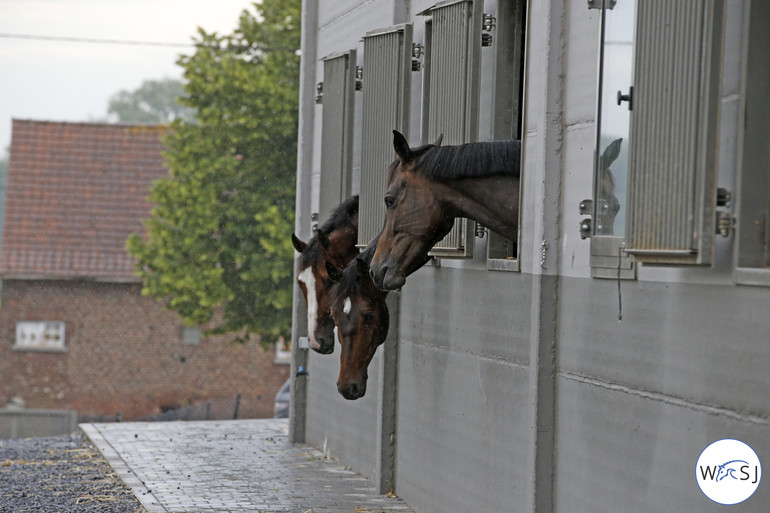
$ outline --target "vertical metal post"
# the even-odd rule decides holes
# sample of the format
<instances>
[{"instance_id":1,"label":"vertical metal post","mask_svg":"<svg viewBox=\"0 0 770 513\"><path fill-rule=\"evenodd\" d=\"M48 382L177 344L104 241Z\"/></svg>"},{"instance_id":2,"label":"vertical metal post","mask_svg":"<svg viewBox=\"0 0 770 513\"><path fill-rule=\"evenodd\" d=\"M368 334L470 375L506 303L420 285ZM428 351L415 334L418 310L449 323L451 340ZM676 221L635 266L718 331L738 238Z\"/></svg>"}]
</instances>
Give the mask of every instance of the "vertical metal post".
<instances>
[{"instance_id":1,"label":"vertical metal post","mask_svg":"<svg viewBox=\"0 0 770 513\"><path fill-rule=\"evenodd\" d=\"M397 394L397 371L398 367L399 315L400 293L391 291L387 299L390 321L388 335L381 349L382 353L379 372L380 380L378 389L377 432L376 444L375 484L378 493L386 494L394 490L395 484Z\"/></svg>"},{"instance_id":2,"label":"vertical metal post","mask_svg":"<svg viewBox=\"0 0 770 513\"><path fill-rule=\"evenodd\" d=\"M311 235L312 164L313 151L317 46L318 0L302 0L301 39L302 57L300 67L297 173L295 218L295 233L306 241ZM305 443L306 406L307 396L307 377L296 378L300 368L308 369L308 349L299 349L299 336L306 331L305 307L299 289L295 286L293 292L293 308L291 374L293 381L291 389L289 432L289 443ZM295 256L295 274L297 270L297 261Z\"/></svg>"}]
</instances>

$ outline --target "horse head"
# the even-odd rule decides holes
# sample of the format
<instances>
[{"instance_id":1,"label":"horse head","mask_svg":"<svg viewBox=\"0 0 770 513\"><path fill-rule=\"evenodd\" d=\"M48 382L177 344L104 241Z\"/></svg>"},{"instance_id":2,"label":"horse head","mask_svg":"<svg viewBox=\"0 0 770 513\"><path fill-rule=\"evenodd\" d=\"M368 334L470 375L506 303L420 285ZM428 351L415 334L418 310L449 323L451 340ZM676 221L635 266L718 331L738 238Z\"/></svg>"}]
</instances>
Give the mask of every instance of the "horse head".
<instances>
[{"instance_id":1,"label":"horse head","mask_svg":"<svg viewBox=\"0 0 770 513\"><path fill-rule=\"evenodd\" d=\"M384 342L388 332L389 320L389 312L385 302L386 293L378 289L371 280L365 258L359 256L342 271L327 261L326 265L330 278L335 281L331 310L341 346L340 361L340 370L337 382L338 391L345 399L354 400L364 396L366 392L368 374L367 370L378 346Z\"/></svg>"},{"instance_id":2,"label":"horse head","mask_svg":"<svg viewBox=\"0 0 770 513\"><path fill-rule=\"evenodd\" d=\"M433 144L411 150L403 135L394 130L394 146L398 159L391 164L388 170L387 189L384 199L386 210L385 222L371 266L371 277L375 284L383 290L392 290L400 287L405 283L406 277L421 267L429 260L428 251L451 230L455 217L446 215L434 185L426 178L414 171L418 157L431 149L440 145L442 136Z\"/></svg>"},{"instance_id":3,"label":"horse head","mask_svg":"<svg viewBox=\"0 0 770 513\"><path fill-rule=\"evenodd\" d=\"M600 235L613 235L615 219L620 209L620 203L615 193L615 178L610 168L612 164L619 156L623 138L616 139L606 147L599 159L599 175L597 193L596 218L596 233Z\"/></svg>"},{"instance_id":4,"label":"horse head","mask_svg":"<svg viewBox=\"0 0 770 513\"><path fill-rule=\"evenodd\" d=\"M322 354L331 354L334 349L334 324L331 316L328 291L330 284L326 271L325 262L316 243L312 246L300 240L296 235L292 233L292 241L296 250L300 253L300 270L296 278L305 299L307 307L307 324L309 343L310 348Z\"/></svg>"}]
</instances>

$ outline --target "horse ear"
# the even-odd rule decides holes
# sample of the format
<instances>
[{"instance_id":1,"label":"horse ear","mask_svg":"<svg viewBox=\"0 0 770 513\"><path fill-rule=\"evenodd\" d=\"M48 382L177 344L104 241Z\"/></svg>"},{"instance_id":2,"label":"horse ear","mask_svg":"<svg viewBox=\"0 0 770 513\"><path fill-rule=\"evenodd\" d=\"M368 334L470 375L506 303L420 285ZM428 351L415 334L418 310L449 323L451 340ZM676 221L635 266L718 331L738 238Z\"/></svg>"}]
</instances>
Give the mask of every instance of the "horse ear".
<instances>
[{"instance_id":1,"label":"horse ear","mask_svg":"<svg viewBox=\"0 0 770 513\"><path fill-rule=\"evenodd\" d=\"M368 266L364 260L360 257L356 257L357 270L359 277L366 279L370 279L369 270Z\"/></svg>"},{"instance_id":2,"label":"horse ear","mask_svg":"<svg viewBox=\"0 0 770 513\"><path fill-rule=\"evenodd\" d=\"M326 269L330 279L334 282L340 282L342 278L342 271L328 261L325 262Z\"/></svg>"},{"instance_id":3,"label":"horse ear","mask_svg":"<svg viewBox=\"0 0 770 513\"><path fill-rule=\"evenodd\" d=\"M328 251L330 247L330 240L327 234L323 231L319 229L318 229L316 233L317 238L322 249L323 249Z\"/></svg>"},{"instance_id":4,"label":"horse ear","mask_svg":"<svg viewBox=\"0 0 770 513\"><path fill-rule=\"evenodd\" d=\"M441 145L443 138L443 133L439 135L437 139L432 145L433 146L438 147Z\"/></svg>"},{"instance_id":5,"label":"horse ear","mask_svg":"<svg viewBox=\"0 0 770 513\"><path fill-rule=\"evenodd\" d=\"M394 138L393 142L394 144L394 148L400 160L404 163L409 162L412 158L412 154L407 141L403 135L399 132L393 129Z\"/></svg>"},{"instance_id":6,"label":"horse ear","mask_svg":"<svg viewBox=\"0 0 770 513\"><path fill-rule=\"evenodd\" d=\"M602 154L601 158L603 165L607 168L616 160L619 155L623 138L618 138L608 145Z\"/></svg>"},{"instance_id":7,"label":"horse ear","mask_svg":"<svg viewBox=\"0 0 770 513\"><path fill-rule=\"evenodd\" d=\"M303 253L305 249L307 246L307 244L299 239L294 233L292 233L291 238L294 247L299 253Z\"/></svg>"}]
</instances>

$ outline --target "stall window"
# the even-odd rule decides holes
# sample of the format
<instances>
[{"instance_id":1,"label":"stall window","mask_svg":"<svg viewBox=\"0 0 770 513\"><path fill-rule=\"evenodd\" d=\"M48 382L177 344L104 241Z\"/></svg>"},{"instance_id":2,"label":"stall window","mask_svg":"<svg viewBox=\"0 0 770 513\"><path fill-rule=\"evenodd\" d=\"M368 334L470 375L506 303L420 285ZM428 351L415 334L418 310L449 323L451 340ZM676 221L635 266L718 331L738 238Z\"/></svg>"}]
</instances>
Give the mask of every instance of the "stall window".
<instances>
[{"instance_id":1,"label":"stall window","mask_svg":"<svg viewBox=\"0 0 770 513\"><path fill-rule=\"evenodd\" d=\"M317 102L322 103L322 128L319 212L319 222L323 223L337 206L351 195L353 148L353 126L356 55L355 49L346 52L330 55L322 59L324 64L323 81L318 87Z\"/></svg>"},{"instance_id":2,"label":"stall window","mask_svg":"<svg viewBox=\"0 0 770 513\"><path fill-rule=\"evenodd\" d=\"M767 28L770 23L770 2L755 1L750 4L748 32L744 47L743 96L745 102L743 127L742 158L738 207L738 247L736 281L741 284L770 286L770 150L770 104L767 100L767 94L770 89L770 69L765 51L770 45L770 32Z\"/></svg>"},{"instance_id":3,"label":"stall window","mask_svg":"<svg viewBox=\"0 0 770 513\"><path fill-rule=\"evenodd\" d=\"M368 32L363 41L364 50L362 84L362 135L360 201L358 236L358 245L364 247L380 232L385 214L385 207L381 197L386 187L386 170L394 159L392 130L397 129L408 139L412 58L412 24L406 24Z\"/></svg>"},{"instance_id":4,"label":"stall window","mask_svg":"<svg viewBox=\"0 0 770 513\"><path fill-rule=\"evenodd\" d=\"M524 91L524 68L526 17L526 2L522 0L498 2L495 13L485 14L482 27L484 34L483 44L487 44L492 47L483 51L491 51L494 64L494 76L492 98L492 138L496 140L514 139L523 140L523 119L522 114ZM519 270L518 261L518 249L519 241L511 241L491 231L488 233L487 252L487 268L491 270ZM514 201L522 201L518 196Z\"/></svg>"},{"instance_id":5,"label":"stall window","mask_svg":"<svg viewBox=\"0 0 770 513\"><path fill-rule=\"evenodd\" d=\"M720 93L723 2L719 0L686 0L675 2L660 0L603 0L600 89L594 199L591 210L593 225L589 230L592 237L592 265L595 275L602 275L608 267L621 268L629 278L633 272L632 261L668 265L710 265L713 260L714 239L717 227L716 149Z\"/></svg>"}]
</instances>

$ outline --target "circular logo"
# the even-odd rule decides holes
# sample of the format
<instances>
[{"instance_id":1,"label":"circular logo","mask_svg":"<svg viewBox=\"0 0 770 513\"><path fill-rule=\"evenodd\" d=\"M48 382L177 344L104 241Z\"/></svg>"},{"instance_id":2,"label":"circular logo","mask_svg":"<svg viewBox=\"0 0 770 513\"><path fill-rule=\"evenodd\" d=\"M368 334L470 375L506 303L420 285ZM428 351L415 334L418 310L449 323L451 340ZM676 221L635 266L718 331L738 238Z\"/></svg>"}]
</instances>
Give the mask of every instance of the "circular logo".
<instances>
[{"instance_id":1,"label":"circular logo","mask_svg":"<svg viewBox=\"0 0 770 513\"><path fill-rule=\"evenodd\" d=\"M752 448L743 442L733 439L724 439L714 442L704 449L699 458L696 465L696 479L701 490L710 499L720 504L729 505L740 503L749 498L756 490L761 479L761 465L758 457Z\"/></svg>"}]
</instances>

